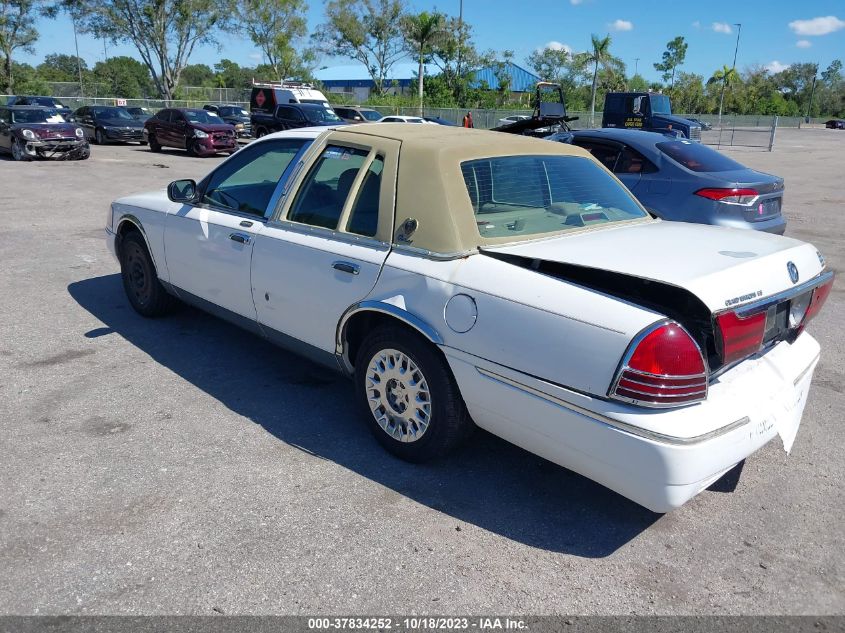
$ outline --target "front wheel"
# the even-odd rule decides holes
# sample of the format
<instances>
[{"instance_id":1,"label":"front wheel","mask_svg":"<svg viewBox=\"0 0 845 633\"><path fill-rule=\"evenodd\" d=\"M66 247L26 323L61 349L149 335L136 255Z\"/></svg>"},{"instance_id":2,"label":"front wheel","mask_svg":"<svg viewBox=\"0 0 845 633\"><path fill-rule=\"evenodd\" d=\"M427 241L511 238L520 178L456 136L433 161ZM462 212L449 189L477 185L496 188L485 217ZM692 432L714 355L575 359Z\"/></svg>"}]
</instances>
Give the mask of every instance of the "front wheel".
<instances>
[{"instance_id":1,"label":"front wheel","mask_svg":"<svg viewBox=\"0 0 845 633\"><path fill-rule=\"evenodd\" d=\"M170 312L176 300L165 289L158 279L154 263L147 249L145 241L141 234L137 232L131 232L123 238L121 246L121 275L126 294L134 310L145 317L154 317L161 316Z\"/></svg>"},{"instance_id":2,"label":"front wheel","mask_svg":"<svg viewBox=\"0 0 845 633\"><path fill-rule=\"evenodd\" d=\"M102 130L96 128L95 133L95 144L99 145L103 145L105 143L105 139Z\"/></svg>"},{"instance_id":3,"label":"front wheel","mask_svg":"<svg viewBox=\"0 0 845 633\"><path fill-rule=\"evenodd\" d=\"M12 142L11 148L12 156L15 161L28 161L29 157L27 156L23 147L22 148L21 142L16 139L15 138Z\"/></svg>"},{"instance_id":4,"label":"front wheel","mask_svg":"<svg viewBox=\"0 0 845 633\"><path fill-rule=\"evenodd\" d=\"M155 136L149 135L148 139L149 147L152 152L161 152L162 146L158 142Z\"/></svg>"},{"instance_id":5,"label":"front wheel","mask_svg":"<svg viewBox=\"0 0 845 633\"><path fill-rule=\"evenodd\" d=\"M462 443L474 428L454 378L445 360L433 345L414 332L399 327L389 326L376 329L367 336L358 352L355 365L355 385L356 397L368 421L368 425L378 441L391 453L409 462L423 462L445 455Z\"/></svg>"}]
</instances>

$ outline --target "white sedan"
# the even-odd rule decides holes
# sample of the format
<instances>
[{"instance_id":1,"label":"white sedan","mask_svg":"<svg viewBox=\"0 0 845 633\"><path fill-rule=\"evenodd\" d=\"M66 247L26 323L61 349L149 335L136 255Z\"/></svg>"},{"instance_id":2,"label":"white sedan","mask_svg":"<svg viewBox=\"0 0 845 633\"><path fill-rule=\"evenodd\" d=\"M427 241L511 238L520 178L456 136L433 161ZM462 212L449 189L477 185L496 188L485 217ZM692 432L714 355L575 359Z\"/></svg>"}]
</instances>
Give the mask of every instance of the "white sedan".
<instances>
[{"instance_id":1,"label":"white sedan","mask_svg":"<svg viewBox=\"0 0 845 633\"><path fill-rule=\"evenodd\" d=\"M431 124L432 122L427 121L423 118L414 116L394 115L390 115L384 117L377 121L377 123L401 123L424 124Z\"/></svg>"},{"instance_id":2,"label":"white sedan","mask_svg":"<svg viewBox=\"0 0 845 633\"><path fill-rule=\"evenodd\" d=\"M397 124L294 130L269 135L243 148L200 181L173 181L167 191L128 196L112 203L106 229L109 247L120 263L128 300L141 315L164 315L176 299L195 304L353 378L356 400L376 438L391 452L412 462L444 455L461 442L476 425L596 481L659 513L678 507L779 434L788 452L796 435L820 349L804 327L817 314L834 283L821 255L811 244L764 233L661 221L650 216L624 186L584 150L567 145L476 130Z\"/></svg>"}]
</instances>

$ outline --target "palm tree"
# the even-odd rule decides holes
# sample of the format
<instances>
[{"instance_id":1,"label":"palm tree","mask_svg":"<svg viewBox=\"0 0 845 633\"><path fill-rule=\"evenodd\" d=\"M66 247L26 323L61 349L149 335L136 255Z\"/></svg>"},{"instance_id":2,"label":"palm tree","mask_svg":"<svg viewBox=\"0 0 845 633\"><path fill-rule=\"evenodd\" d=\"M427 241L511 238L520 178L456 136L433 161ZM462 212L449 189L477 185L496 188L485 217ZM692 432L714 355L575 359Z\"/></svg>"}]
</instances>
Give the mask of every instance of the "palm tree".
<instances>
[{"instance_id":1,"label":"palm tree","mask_svg":"<svg viewBox=\"0 0 845 633\"><path fill-rule=\"evenodd\" d=\"M614 66L618 67L620 63L619 59L612 56L608 50L612 41L610 36L608 35L601 39L594 34L591 35L592 43L592 52L588 54L587 59L588 63L592 63L594 67L591 92L591 126L594 126L595 103L599 71L600 67L608 69L612 72Z\"/></svg>"},{"instance_id":2,"label":"palm tree","mask_svg":"<svg viewBox=\"0 0 845 633\"><path fill-rule=\"evenodd\" d=\"M423 112L424 70L425 61L430 53L432 46L443 33L445 21L444 15L437 12L431 13L424 11L416 15L406 15L402 21L402 29L408 50L418 59L418 94L420 106L420 117Z\"/></svg>"},{"instance_id":3,"label":"palm tree","mask_svg":"<svg viewBox=\"0 0 845 633\"><path fill-rule=\"evenodd\" d=\"M721 82L722 86L720 96L720 100L718 117L721 123L721 115L722 117L724 95L726 87L739 79L739 75L735 69L724 65L723 68L716 70L707 83L710 84Z\"/></svg>"}]
</instances>

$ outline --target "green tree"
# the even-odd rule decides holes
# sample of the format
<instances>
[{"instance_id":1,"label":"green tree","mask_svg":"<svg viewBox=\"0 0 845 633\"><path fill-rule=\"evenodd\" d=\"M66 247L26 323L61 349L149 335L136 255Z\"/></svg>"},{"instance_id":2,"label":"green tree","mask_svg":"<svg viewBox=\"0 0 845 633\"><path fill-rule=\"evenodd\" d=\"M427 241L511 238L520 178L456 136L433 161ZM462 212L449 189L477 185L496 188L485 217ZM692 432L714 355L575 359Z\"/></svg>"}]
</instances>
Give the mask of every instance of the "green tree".
<instances>
[{"instance_id":1,"label":"green tree","mask_svg":"<svg viewBox=\"0 0 845 633\"><path fill-rule=\"evenodd\" d=\"M436 12L430 13L424 11L418 14L402 16L401 26L407 49L418 62L418 73L417 84L420 114L422 116L424 89L425 62L430 58L433 44L442 36L445 20L445 15Z\"/></svg>"},{"instance_id":2,"label":"green tree","mask_svg":"<svg viewBox=\"0 0 845 633\"><path fill-rule=\"evenodd\" d=\"M213 70L207 64L189 64L184 67L180 79L180 85L187 86L191 86L210 87L215 85L215 75Z\"/></svg>"},{"instance_id":3,"label":"green tree","mask_svg":"<svg viewBox=\"0 0 845 633\"><path fill-rule=\"evenodd\" d=\"M724 93L728 86L739 81L740 77L735 68L725 65L720 69L716 70L712 76L708 80L708 84L721 84L718 114L720 122L722 116L724 100Z\"/></svg>"},{"instance_id":4,"label":"green tree","mask_svg":"<svg viewBox=\"0 0 845 633\"><path fill-rule=\"evenodd\" d=\"M594 126L595 113L596 93L598 85L599 73L599 68L610 69L621 64L620 60L610 54L611 37L607 34L603 39L594 34L591 37L592 50L588 53L586 58L589 63L593 65L593 73L591 91L591 108L590 125Z\"/></svg>"},{"instance_id":5,"label":"green tree","mask_svg":"<svg viewBox=\"0 0 845 633\"><path fill-rule=\"evenodd\" d=\"M63 54L54 53L46 55L43 62L37 66L37 72L45 81L52 82L74 82L79 80L79 68L84 74L87 70L87 64L83 59L79 59L75 56Z\"/></svg>"},{"instance_id":6,"label":"green tree","mask_svg":"<svg viewBox=\"0 0 845 633\"><path fill-rule=\"evenodd\" d=\"M393 65L406 54L400 26L404 10L403 0L358 0L354 3L343 0L330 0L326 5L326 23L319 28L314 37L321 51L327 54L350 58L364 65L373 81L376 95L384 95L389 87L388 79Z\"/></svg>"},{"instance_id":7,"label":"green tree","mask_svg":"<svg viewBox=\"0 0 845 633\"><path fill-rule=\"evenodd\" d=\"M81 19L85 30L116 42L130 42L137 48L142 61L147 67L158 92L165 100L171 100L183 70L197 45L216 43L217 33L227 25L234 10L226 0L89 0L83 5Z\"/></svg>"},{"instance_id":8,"label":"green tree","mask_svg":"<svg viewBox=\"0 0 845 633\"><path fill-rule=\"evenodd\" d=\"M676 68L684 63L688 45L682 36L679 36L667 43L666 48L662 55L662 62L652 64L655 69L661 72L664 82L671 80L670 89L674 88Z\"/></svg>"},{"instance_id":9,"label":"green tree","mask_svg":"<svg viewBox=\"0 0 845 633\"><path fill-rule=\"evenodd\" d=\"M133 58L126 56L116 56L95 64L93 74L97 81L108 84L111 96L123 98L141 98L149 96L153 89L151 78L148 68L142 63Z\"/></svg>"},{"instance_id":10,"label":"green tree","mask_svg":"<svg viewBox=\"0 0 845 633\"><path fill-rule=\"evenodd\" d=\"M37 17L45 11L45 5L39 0L0 0L0 53L3 59L3 81L0 85L5 93L15 93L14 71L15 67L14 55L17 51L32 52L34 43L38 40L38 32L35 27Z\"/></svg>"},{"instance_id":11,"label":"green tree","mask_svg":"<svg viewBox=\"0 0 845 633\"><path fill-rule=\"evenodd\" d=\"M649 84L645 78L638 73L629 78L627 86L627 90L637 92L643 92L648 90Z\"/></svg>"},{"instance_id":12,"label":"green tree","mask_svg":"<svg viewBox=\"0 0 845 633\"><path fill-rule=\"evenodd\" d=\"M432 46L431 61L438 68L443 79L458 107L466 107L475 101L479 93L474 81L474 71L492 63L494 59L491 55L478 53L473 42L471 25L455 17L450 17L446 19L441 38L436 39Z\"/></svg>"},{"instance_id":13,"label":"green tree","mask_svg":"<svg viewBox=\"0 0 845 633\"><path fill-rule=\"evenodd\" d=\"M251 84L252 74L252 69L240 67L237 63L228 59L223 59L214 65L216 86L222 88L245 88Z\"/></svg>"},{"instance_id":14,"label":"green tree","mask_svg":"<svg viewBox=\"0 0 845 633\"><path fill-rule=\"evenodd\" d=\"M306 14L308 7L306 0L242 0L236 19L238 29L247 36L258 47L273 70L274 79L283 80L301 71L302 66L313 61L314 53L309 50L302 50L301 41L307 32Z\"/></svg>"},{"instance_id":15,"label":"green tree","mask_svg":"<svg viewBox=\"0 0 845 633\"><path fill-rule=\"evenodd\" d=\"M565 78L569 71L572 59L572 55L568 50L561 48L546 48L536 50L526 59L526 63L542 80L559 83L563 83Z\"/></svg>"}]
</instances>

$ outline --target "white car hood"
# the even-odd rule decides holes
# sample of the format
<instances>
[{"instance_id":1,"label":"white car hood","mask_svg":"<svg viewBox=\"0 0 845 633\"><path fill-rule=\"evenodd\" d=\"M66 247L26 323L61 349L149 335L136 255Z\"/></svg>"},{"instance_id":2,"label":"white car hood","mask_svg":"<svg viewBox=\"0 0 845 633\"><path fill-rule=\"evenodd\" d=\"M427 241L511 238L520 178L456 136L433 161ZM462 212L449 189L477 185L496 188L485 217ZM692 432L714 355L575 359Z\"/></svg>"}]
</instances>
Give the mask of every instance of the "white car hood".
<instances>
[{"instance_id":1,"label":"white car hood","mask_svg":"<svg viewBox=\"0 0 845 633\"><path fill-rule=\"evenodd\" d=\"M604 228L506 246L484 247L483 251L599 269L666 283L687 289L700 299L714 312L739 305L786 290L818 275L823 268L818 252L812 245L793 239L757 231L733 229L698 224L656 221L640 224ZM793 262L799 271L799 280L793 283L786 265Z\"/></svg>"}]
</instances>

